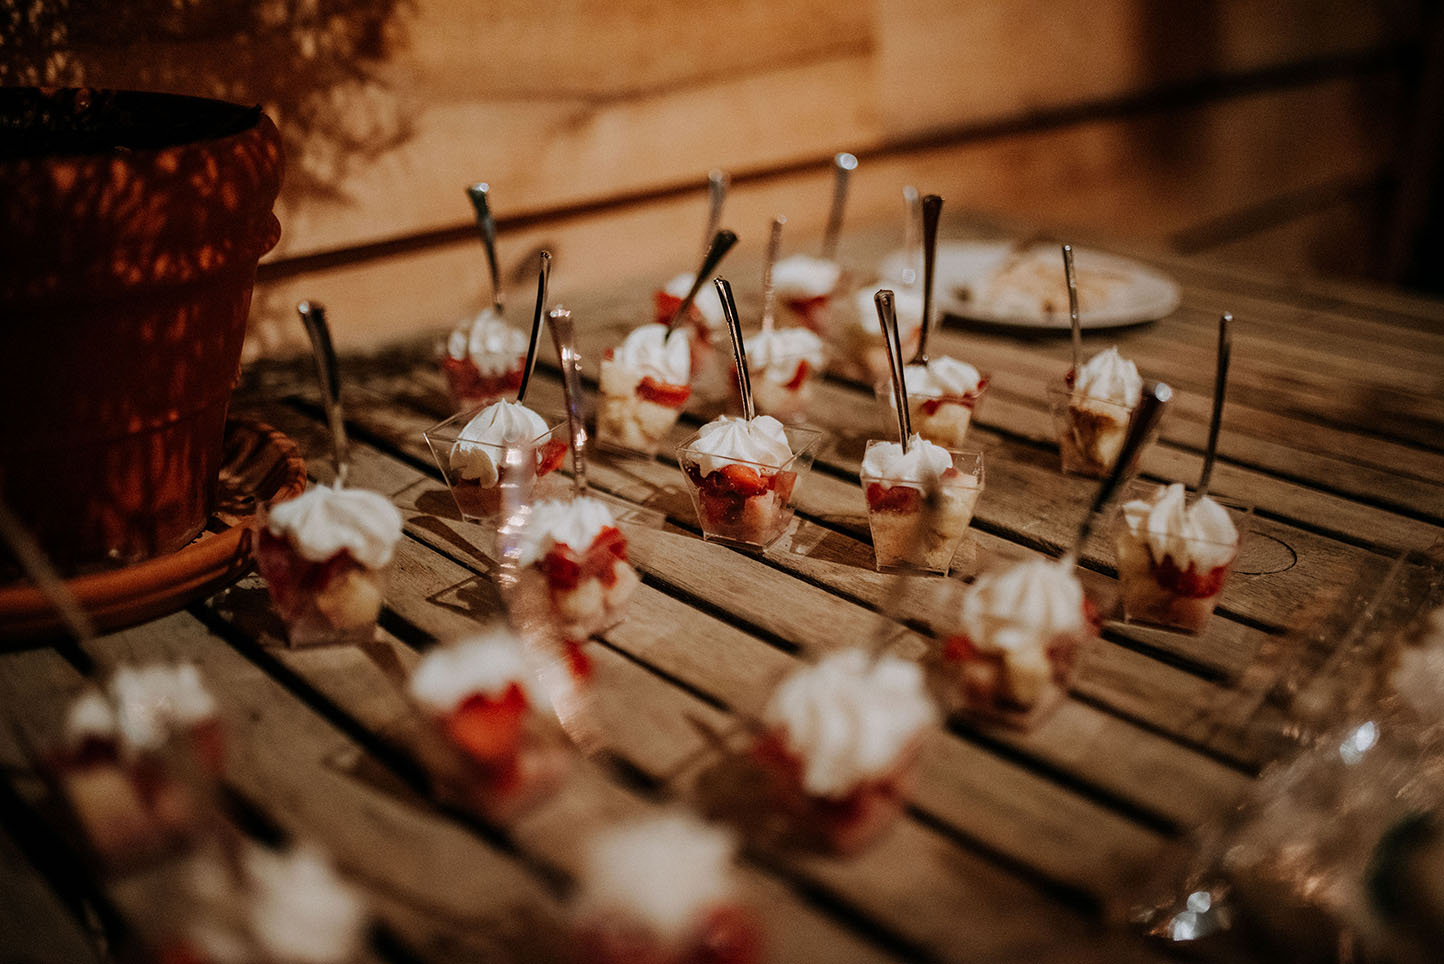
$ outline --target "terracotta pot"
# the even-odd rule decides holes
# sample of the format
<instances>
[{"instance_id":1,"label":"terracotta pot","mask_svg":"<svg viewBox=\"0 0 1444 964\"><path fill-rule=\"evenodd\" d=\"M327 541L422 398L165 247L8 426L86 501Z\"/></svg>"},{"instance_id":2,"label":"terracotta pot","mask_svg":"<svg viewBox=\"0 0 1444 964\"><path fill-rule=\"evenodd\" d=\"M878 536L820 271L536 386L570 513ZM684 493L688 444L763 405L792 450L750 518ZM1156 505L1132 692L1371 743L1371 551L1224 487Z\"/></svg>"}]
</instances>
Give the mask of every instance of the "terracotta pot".
<instances>
[{"instance_id":1,"label":"terracotta pot","mask_svg":"<svg viewBox=\"0 0 1444 964\"><path fill-rule=\"evenodd\" d=\"M229 399L236 380L258 258L279 240L280 228L271 208L280 188L282 157L278 132L261 110L200 98L122 91L0 88L0 289L0 494L65 573L137 561L178 550L199 533L210 513Z\"/></svg>"}]
</instances>

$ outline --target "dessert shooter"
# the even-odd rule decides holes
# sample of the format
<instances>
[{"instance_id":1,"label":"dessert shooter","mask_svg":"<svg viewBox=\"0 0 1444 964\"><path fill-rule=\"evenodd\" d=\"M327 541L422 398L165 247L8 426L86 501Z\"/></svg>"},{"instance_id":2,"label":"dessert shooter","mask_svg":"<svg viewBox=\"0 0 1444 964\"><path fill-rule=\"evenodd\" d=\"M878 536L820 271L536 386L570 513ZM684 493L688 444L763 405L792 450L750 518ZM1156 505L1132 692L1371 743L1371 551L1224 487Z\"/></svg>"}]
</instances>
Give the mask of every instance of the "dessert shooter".
<instances>
[{"instance_id":1,"label":"dessert shooter","mask_svg":"<svg viewBox=\"0 0 1444 964\"><path fill-rule=\"evenodd\" d=\"M1094 477L1104 477L1116 462L1142 391L1142 380L1134 363L1120 355L1116 346L1112 346L1068 373L1064 386L1049 388L1050 400L1064 471Z\"/></svg>"},{"instance_id":2,"label":"dessert shooter","mask_svg":"<svg viewBox=\"0 0 1444 964\"><path fill-rule=\"evenodd\" d=\"M761 415L750 418L723 415L708 424L678 447L678 456L705 538L749 548L765 549L783 533L793 517L796 486L810 468L819 434L812 430L786 426L771 416Z\"/></svg>"},{"instance_id":3,"label":"dessert shooter","mask_svg":"<svg viewBox=\"0 0 1444 964\"><path fill-rule=\"evenodd\" d=\"M972 417L987 387L988 379L971 365L945 355L905 366L904 373L908 392L910 417L914 430L925 439L949 449L957 449L963 446ZM893 402L886 381L878 381L874 388L880 403L891 406Z\"/></svg>"},{"instance_id":4,"label":"dessert shooter","mask_svg":"<svg viewBox=\"0 0 1444 964\"><path fill-rule=\"evenodd\" d=\"M850 175L857 166L855 155L843 152L833 158L834 189L820 257L797 254L776 262L773 271L773 278L784 327L802 325L827 339L832 331L832 300L843 287L845 273L836 258Z\"/></svg>"},{"instance_id":5,"label":"dessert shooter","mask_svg":"<svg viewBox=\"0 0 1444 964\"><path fill-rule=\"evenodd\" d=\"M618 528L607 505L594 497L580 494L569 500L541 500L534 504L517 538L517 562L520 568L518 591L529 598L547 598L559 635L567 642L582 641L618 622L641 580L628 561L626 538Z\"/></svg>"},{"instance_id":6,"label":"dessert shooter","mask_svg":"<svg viewBox=\"0 0 1444 964\"><path fill-rule=\"evenodd\" d=\"M566 771L568 757L556 731L546 726L547 702L526 662L521 641L505 626L494 626L475 636L429 650L413 671L408 686L410 696L426 716L438 741L423 744L422 755L439 786L481 812L499 820L515 813L556 785Z\"/></svg>"},{"instance_id":7,"label":"dessert shooter","mask_svg":"<svg viewBox=\"0 0 1444 964\"><path fill-rule=\"evenodd\" d=\"M632 331L619 347L607 351L601 364L600 379L601 400L597 418L597 440L604 447L654 456L679 417L691 394L690 334L684 327L671 330L664 324L647 324Z\"/></svg>"},{"instance_id":8,"label":"dessert shooter","mask_svg":"<svg viewBox=\"0 0 1444 964\"><path fill-rule=\"evenodd\" d=\"M813 377L826 367L826 352L821 338L807 328L795 327L760 331L745 340L746 350L749 361L758 377L753 386L757 411L786 422L798 422L804 418L813 393Z\"/></svg>"},{"instance_id":9,"label":"dessert shooter","mask_svg":"<svg viewBox=\"0 0 1444 964\"><path fill-rule=\"evenodd\" d=\"M317 485L293 499L264 508L258 513L256 555L259 571L266 581L272 599L285 624L293 647L332 642L364 642L372 637L385 593L389 568L402 531L402 515L388 499L373 491Z\"/></svg>"},{"instance_id":10,"label":"dessert shooter","mask_svg":"<svg viewBox=\"0 0 1444 964\"><path fill-rule=\"evenodd\" d=\"M827 655L816 664L793 671L774 691L763 714L764 732L755 745L754 755L766 775L771 800L787 818L797 842L842 854L853 854L877 838L900 813L905 804L917 753L927 732L937 721L937 711L926 693L922 670L914 663L885 655L874 660L861 650L851 649Z\"/></svg>"},{"instance_id":11,"label":"dessert shooter","mask_svg":"<svg viewBox=\"0 0 1444 964\"><path fill-rule=\"evenodd\" d=\"M941 684L950 706L968 714L1018 725L1030 724L1065 695L1082 648L1096 635L1097 622L1069 559L1062 562L1036 558L982 574L963 594L957 632L945 639L941 653Z\"/></svg>"},{"instance_id":12,"label":"dessert shooter","mask_svg":"<svg viewBox=\"0 0 1444 964\"><path fill-rule=\"evenodd\" d=\"M548 426L544 419L522 403L503 399L492 403L466 420L459 432L452 427L463 417L455 416L426 431L424 435L451 491L462 518L467 521L487 521L496 518L502 506L501 470L508 448L522 448L531 451L530 472L517 478L524 490L519 498L528 500L533 484L560 465L566 451L566 442L557 436L560 426Z\"/></svg>"},{"instance_id":13,"label":"dessert shooter","mask_svg":"<svg viewBox=\"0 0 1444 964\"><path fill-rule=\"evenodd\" d=\"M724 171L714 169L708 173L709 209L705 233L702 268L696 273L680 273L655 292L655 322L666 325L685 324L691 329L692 377L694 388L710 388L723 377L716 363L719 336L725 340L724 319L720 303L712 290L700 291L718 262L711 259L720 240L725 242L726 234L719 238L720 219L730 179Z\"/></svg>"},{"instance_id":14,"label":"dessert shooter","mask_svg":"<svg viewBox=\"0 0 1444 964\"><path fill-rule=\"evenodd\" d=\"M730 832L679 812L637 820L605 831L588 842L578 883L574 929L578 961L587 964L756 964L762 960L762 941L759 926L739 901L733 869L736 843Z\"/></svg>"},{"instance_id":15,"label":"dessert shooter","mask_svg":"<svg viewBox=\"0 0 1444 964\"><path fill-rule=\"evenodd\" d=\"M946 573L967 531L983 486L983 460L980 452L949 451L914 433L905 449L901 443L869 440L859 474L867 500L869 526L879 571L916 570ZM928 491L933 490L933 505L927 505Z\"/></svg>"},{"instance_id":16,"label":"dessert shooter","mask_svg":"<svg viewBox=\"0 0 1444 964\"><path fill-rule=\"evenodd\" d=\"M1125 619L1173 627L1195 633L1203 630L1219 599L1240 544L1240 535L1227 508L1206 495L1189 505L1184 485L1176 482L1123 503L1116 534L1118 570Z\"/></svg>"},{"instance_id":17,"label":"dessert shooter","mask_svg":"<svg viewBox=\"0 0 1444 964\"><path fill-rule=\"evenodd\" d=\"M194 665L154 664L119 668L107 682L106 690L89 689L74 700L67 711L62 740L50 761L62 792L94 850L108 863L125 864L151 856L189 837L200 821L205 803L197 798L195 781L218 778L224 763L224 735L214 699Z\"/></svg>"},{"instance_id":18,"label":"dessert shooter","mask_svg":"<svg viewBox=\"0 0 1444 964\"><path fill-rule=\"evenodd\" d=\"M528 343L524 333L506 323L496 306L487 306L474 319L459 323L448 335L440 363L455 409L464 411L489 404L514 394L522 382Z\"/></svg>"}]
</instances>

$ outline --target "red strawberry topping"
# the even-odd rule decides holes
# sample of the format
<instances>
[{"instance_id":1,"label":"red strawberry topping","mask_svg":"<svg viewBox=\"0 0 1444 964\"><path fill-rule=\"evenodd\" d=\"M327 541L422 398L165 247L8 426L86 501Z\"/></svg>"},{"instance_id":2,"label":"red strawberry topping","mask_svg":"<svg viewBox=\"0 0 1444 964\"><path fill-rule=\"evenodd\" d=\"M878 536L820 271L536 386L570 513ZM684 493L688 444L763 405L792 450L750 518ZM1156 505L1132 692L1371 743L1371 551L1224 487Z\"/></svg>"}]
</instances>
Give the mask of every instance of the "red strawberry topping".
<instances>
[{"instance_id":1,"label":"red strawberry topping","mask_svg":"<svg viewBox=\"0 0 1444 964\"><path fill-rule=\"evenodd\" d=\"M1192 564L1185 570L1180 570L1170 555L1166 556L1162 562L1153 566L1153 574L1159 585L1181 597L1198 599L1213 596L1221 590L1228 573L1228 565L1221 566L1202 574L1198 573Z\"/></svg>"},{"instance_id":2,"label":"red strawberry topping","mask_svg":"<svg viewBox=\"0 0 1444 964\"><path fill-rule=\"evenodd\" d=\"M877 512L887 512L904 513L916 511L921 503L922 491L907 485L888 486L878 482L868 484L866 495L869 508Z\"/></svg>"},{"instance_id":3,"label":"red strawberry topping","mask_svg":"<svg viewBox=\"0 0 1444 964\"><path fill-rule=\"evenodd\" d=\"M538 477L543 476L557 468L561 464L568 447L566 442L558 439L550 439L536 450L537 472Z\"/></svg>"},{"instance_id":4,"label":"red strawberry topping","mask_svg":"<svg viewBox=\"0 0 1444 964\"><path fill-rule=\"evenodd\" d=\"M483 375L471 359L442 358L441 364L453 394L461 399L468 399L509 395L519 388L522 377L522 367L520 360L516 368L494 376Z\"/></svg>"},{"instance_id":5,"label":"red strawberry topping","mask_svg":"<svg viewBox=\"0 0 1444 964\"><path fill-rule=\"evenodd\" d=\"M635 393L638 398L671 408L681 408L690 397L691 389L689 385L678 385L660 381L650 376L644 376L636 387Z\"/></svg>"},{"instance_id":6,"label":"red strawberry topping","mask_svg":"<svg viewBox=\"0 0 1444 964\"><path fill-rule=\"evenodd\" d=\"M627 543L624 535L615 527L607 526L600 531L580 559L571 547L563 543L556 543L539 564L553 591L572 591L585 579L598 578L604 586L611 587L617 579L615 563L627 561Z\"/></svg>"},{"instance_id":7,"label":"red strawberry topping","mask_svg":"<svg viewBox=\"0 0 1444 964\"><path fill-rule=\"evenodd\" d=\"M520 745L527 703L525 694L517 683L511 683L499 700L480 693L472 694L446 718L445 726L448 737L480 765L497 768L508 766L513 760Z\"/></svg>"},{"instance_id":8,"label":"red strawberry topping","mask_svg":"<svg viewBox=\"0 0 1444 964\"><path fill-rule=\"evenodd\" d=\"M783 387L789 391L797 391L802 385L811 371L811 365L805 360L799 362L797 369L793 376Z\"/></svg>"}]
</instances>

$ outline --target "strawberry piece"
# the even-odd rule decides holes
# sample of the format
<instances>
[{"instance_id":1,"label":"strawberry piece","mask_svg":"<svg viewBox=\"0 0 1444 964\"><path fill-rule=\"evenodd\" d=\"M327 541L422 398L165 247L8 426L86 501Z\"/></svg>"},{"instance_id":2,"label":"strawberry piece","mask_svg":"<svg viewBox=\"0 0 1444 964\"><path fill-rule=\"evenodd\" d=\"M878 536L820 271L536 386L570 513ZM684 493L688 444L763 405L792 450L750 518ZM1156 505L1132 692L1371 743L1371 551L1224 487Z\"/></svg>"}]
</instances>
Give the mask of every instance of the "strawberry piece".
<instances>
[{"instance_id":1,"label":"strawberry piece","mask_svg":"<svg viewBox=\"0 0 1444 964\"><path fill-rule=\"evenodd\" d=\"M732 905L723 905L707 913L701 926L697 944L685 958L686 964L758 964L762 959L762 946L761 937L754 922L744 910Z\"/></svg>"},{"instance_id":2,"label":"strawberry piece","mask_svg":"<svg viewBox=\"0 0 1444 964\"><path fill-rule=\"evenodd\" d=\"M550 439L537 450L536 455L537 466L536 473L538 477L544 476L558 467L565 456L568 446L566 442L556 439Z\"/></svg>"},{"instance_id":3,"label":"strawberry piece","mask_svg":"<svg viewBox=\"0 0 1444 964\"><path fill-rule=\"evenodd\" d=\"M1153 574L1159 585L1180 597L1197 599L1210 597L1221 591L1228 569L1227 565L1218 567L1206 573L1199 574L1191 563L1186 571L1181 570L1170 556L1166 556L1162 562L1153 566Z\"/></svg>"},{"instance_id":4,"label":"strawberry piece","mask_svg":"<svg viewBox=\"0 0 1444 964\"><path fill-rule=\"evenodd\" d=\"M943 650L944 659L950 662L963 662L979 657L980 653L970 638L963 634L955 634L947 638L944 643Z\"/></svg>"},{"instance_id":5,"label":"strawberry piece","mask_svg":"<svg viewBox=\"0 0 1444 964\"><path fill-rule=\"evenodd\" d=\"M520 361L518 367L496 375L483 375L471 359L458 359L447 357L442 359L441 365L453 395L462 399L473 399L509 395L519 388L522 377Z\"/></svg>"},{"instance_id":6,"label":"strawberry piece","mask_svg":"<svg viewBox=\"0 0 1444 964\"><path fill-rule=\"evenodd\" d=\"M823 295L804 299L788 299L786 303L790 309L800 315L807 328L819 333L825 320L825 314L829 299L829 295Z\"/></svg>"},{"instance_id":7,"label":"strawberry piece","mask_svg":"<svg viewBox=\"0 0 1444 964\"><path fill-rule=\"evenodd\" d=\"M650 376L644 376L634 390L638 398L671 408L680 408L685 405L691 393L690 385L678 385L660 381Z\"/></svg>"},{"instance_id":8,"label":"strawberry piece","mask_svg":"<svg viewBox=\"0 0 1444 964\"><path fill-rule=\"evenodd\" d=\"M594 671L592 661L583 648L581 642L570 640L564 642L564 656L568 670L574 680L584 683L591 679Z\"/></svg>"},{"instance_id":9,"label":"strawberry piece","mask_svg":"<svg viewBox=\"0 0 1444 964\"><path fill-rule=\"evenodd\" d=\"M805 381L811 371L811 366L805 359L799 363L796 371L792 377L783 387L789 391L795 391L799 389Z\"/></svg>"},{"instance_id":10,"label":"strawberry piece","mask_svg":"<svg viewBox=\"0 0 1444 964\"><path fill-rule=\"evenodd\" d=\"M610 587L617 581L615 563L628 561L626 537L614 525L602 528L584 554L579 557L571 547L563 543L556 543L538 565L548 579L549 587L556 592L573 591L585 579L593 578L601 580L604 586Z\"/></svg>"},{"instance_id":11,"label":"strawberry piece","mask_svg":"<svg viewBox=\"0 0 1444 964\"><path fill-rule=\"evenodd\" d=\"M479 693L470 696L445 719L445 730L451 741L477 762L486 767L504 767L514 759L520 746L527 703L525 695L518 683L511 683L499 700Z\"/></svg>"},{"instance_id":12,"label":"strawberry piece","mask_svg":"<svg viewBox=\"0 0 1444 964\"><path fill-rule=\"evenodd\" d=\"M570 591L575 589L581 578L581 563L565 544L557 543L552 548L540 562L539 566L547 578L549 587L554 591Z\"/></svg>"},{"instance_id":13,"label":"strawberry piece","mask_svg":"<svg viewBox=\"0 0 1444 964\"><path fill-rule=\"evenodd\" d=\"M866 496L869 508L877 512L887 512L904 513L916 511L921 503L922 492L910 486L903 485L887 486L882 483L875 482L868 485Z\"/></svg>"},{"instance_id":14,"label":"strawberry piece","mask_svg":"<svg viewBox=\"0 0 1444 964\"><path fill-rule=\"evenodd\" d=\"M718 472L712 474L708 479L715 479L720 475L721 479L714 482L718 489L722 489L723 485L733 493L744 498L765 494L771 487L773 476L768 476L748 466L734 463L722 467Z\"/></svg>"}]
</instances>

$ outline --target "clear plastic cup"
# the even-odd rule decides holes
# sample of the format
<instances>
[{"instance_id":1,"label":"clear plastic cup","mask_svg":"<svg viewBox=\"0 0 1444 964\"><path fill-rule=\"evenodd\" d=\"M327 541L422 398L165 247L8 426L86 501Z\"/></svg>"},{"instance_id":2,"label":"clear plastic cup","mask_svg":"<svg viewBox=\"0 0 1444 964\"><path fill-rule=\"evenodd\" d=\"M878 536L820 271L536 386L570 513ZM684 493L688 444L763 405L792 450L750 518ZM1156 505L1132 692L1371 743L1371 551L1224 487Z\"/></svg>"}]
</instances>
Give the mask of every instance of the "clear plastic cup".
<instances>
[{"instance_id":1,"label":"clear plastic cup","mask_svg":"<svg viewBox=\"0 0 1444 964\"><path fill-rule=\"evenodd\" d=\"M267 509L263 506L257 515L255 555L259 572L266 581L270 596L287 629L288 641L292 647L345 643L359 644L371 641L389 583L390 565L374 568L365 566L345 549L320 563L303 558L287 538L273 534L267 524Z\"/></svg>"},{"instance_id":2,"label":"clear plastic cup","mask_svg":"<svg viewBox=\"0 0 1444 964\"><path fill-rule=\"evenodd\" d=\"M1048 388L1048 400L1060 449L1063 472L1103 479L1111 471L1124 444L1135 407L1090 397L1075 398L1072 390L1063 386L1053 385Z\"/></svg>"},{"instance_id":3,"label":"clear plastic cup","mask_svg":"<svg viewBox=\"0 0 1444 964\"><path fill-rule=\"evenodd\" d=\"M477 411L472 410L451 417L424 431L423 435L446 482L462 519L469 522L490 523L498 519L502 506L501 467L505 461L507 444L469 441L461 437L462 430ZM564 419L543 418L551 426L537 438L518 444L533 450L534 473L520 478L523 499L529 499L536 483L563 463L567 452L567 427Z\"/></svg>"},{"instance_id":4,"label":"clear plastic cup","mask_svg":"<svg viewBox=\"0 0 1444 964\"><path fill-rule=\"evenodd\" d=\"M868 505L868 517L877 567L882 572L929 572L946 574L959 547L967 535L976 504L984 485L983 453L975 451L948 451L953 461L952 469L938 480L936 503L930 507L927 503L926 486L917 480L907 481L879 476L861 475L861 482ZM877 445L891 444L871 439L866 446L869 452Z\"/></svg>"},{"instance_id":5,"label":"clear plastic cup","mask_svg":"<svg viewBox=\"0 0 1444 964\"><path fill-rule=\"evenodd\" d=\"M764 550L779 538L792 520L797 490L811 468L821 433L813 429L789 426L784 429L792 456L778 465L734 459L717 470L704 474L701 467L707 454L694 448L701 432L695 433L677 447L677 456L706 540L755 551Z\"/></svg>"},{"instance_id":6,"label":"clear plastic cup","mask_svg":"<svg viewBox=\"0 0 1444 964\"><path fill-rule=\"evenodd\" d=\"M1157 560L1145 536L1130 529L1121 506L1133 500L1155 503L1166 487L1135 481L1125 490L1114 519L1114 535L1122 610L1125 621L1199 633L1205 628L1224 591L1230 573L1247 536L1252 515L1252 505L1216 496L1208 496L1226 510L1238 536L1233 542L1198 539L1184 539L1188 560L1187 568L1180 568L1171 555ZM1190 490L1185 503L1192 506L1194 495Z\"/></svg>"}]
</instances>

